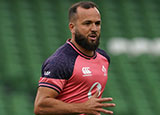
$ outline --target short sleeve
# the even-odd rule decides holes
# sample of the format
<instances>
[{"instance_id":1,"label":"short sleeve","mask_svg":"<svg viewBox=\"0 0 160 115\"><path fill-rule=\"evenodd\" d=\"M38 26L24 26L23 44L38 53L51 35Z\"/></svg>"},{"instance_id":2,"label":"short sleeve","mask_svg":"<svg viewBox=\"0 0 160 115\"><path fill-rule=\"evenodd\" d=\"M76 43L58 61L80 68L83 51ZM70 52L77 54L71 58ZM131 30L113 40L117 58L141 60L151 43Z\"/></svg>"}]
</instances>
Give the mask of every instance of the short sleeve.
<instances>
[{"instance_id":1,"label":"short sleeve","mask_svg":"<svg viewBox=\"0 0 160 115\"><path fill-rule=\"evenodd\" d=\"M66 64L65 60L62 59L62 61L60 58L56 57L51 57L53 58L50 58L43 64L42 69L42 76L39 81L39 87L46 87L51 88L55 90L59 93L61 92L68 78L68 76L70 76L69 68L67 68L67 64Z\"/></svg>"},{"instance_id":2,"label":"short sleeve","mask_svg":"<svg viewBox=\"0 0 160 115\"><path fill-rule=\"evenodd\" d=\"M43 64L42 66L41 77L39 81L39 87L46 87L51 88L55 90L59 93L62 91L65 85L68 80L72 75L75 62L76 59L78 55L70 45L66 43L58 49L57 49L55 53L48 58Z\"/></svg>"}]
</instances>

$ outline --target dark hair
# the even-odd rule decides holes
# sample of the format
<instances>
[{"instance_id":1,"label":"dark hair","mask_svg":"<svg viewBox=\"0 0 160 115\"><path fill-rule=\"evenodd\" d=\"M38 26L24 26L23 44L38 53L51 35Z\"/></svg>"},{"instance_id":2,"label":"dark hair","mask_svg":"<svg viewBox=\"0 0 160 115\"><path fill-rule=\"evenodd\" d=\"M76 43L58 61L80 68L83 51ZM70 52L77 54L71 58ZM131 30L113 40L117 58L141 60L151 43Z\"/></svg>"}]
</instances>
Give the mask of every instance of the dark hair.
<instances>
[{"instance_id":1,"label":"dark hair","mask_svg":"<svg viewBox=\"0 0 160 115\"><path fill-rule=\"evenodd\" d=\"M77 3L76 3L71 6L69 10L69 21L73 20L75 17L76 12L77 14L77 8L79 7L83 7L81 8L87 9L96 7L98 10L98 6L93 2L89 1L82 1Z\"/></svg>"}]
</instances>

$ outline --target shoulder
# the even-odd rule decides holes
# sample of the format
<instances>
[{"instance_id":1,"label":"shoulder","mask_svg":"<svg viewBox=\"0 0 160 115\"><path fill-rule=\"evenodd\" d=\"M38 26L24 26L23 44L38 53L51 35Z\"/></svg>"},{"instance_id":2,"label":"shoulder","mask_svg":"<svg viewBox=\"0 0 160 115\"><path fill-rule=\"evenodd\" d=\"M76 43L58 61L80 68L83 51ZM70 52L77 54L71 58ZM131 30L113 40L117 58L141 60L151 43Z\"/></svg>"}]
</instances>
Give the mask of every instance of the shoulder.
<instances>
[{"instance_id":1,"label":"shoulder","mask_svg":"<svg viewBox=\"0 0 160 115\"><path fill-rule=\"evenodd\" d=\"M45 62L46 63L54 64L55 63L61 64L62 63L63 64L68 63L68 59L69 60L77 57L77 54L70 45L66 43L66 44L63 45L54 52Z\"/></svg>"},{"instance_id":2,"label":"shoulder","mask_svg":"<svg viewBox=\"0 0 160 115\"><path fill-rule=\"evenodd\" d=\"M110 64L110 56L103 50L99 48L95 51L97 52L106 58Z\"/></svg>"},{"instance_id":3,"label":"shoulder","mask_svg":"<svg viewBox=\"0 0 160 115\"><path fill-rule=\"evenodd\" d=\"M57 78L61 77L63 79L68 79L68 77L72 75L74 64L77 57L77 54L70 45L66 43L67 44L65 44L56 50L56 52L52 55L43 63L42 68L42 76L45 77ZM47 72L51 74L50 75L46 75L43 73L47 73Z\"/></svg>"}]
</instances>

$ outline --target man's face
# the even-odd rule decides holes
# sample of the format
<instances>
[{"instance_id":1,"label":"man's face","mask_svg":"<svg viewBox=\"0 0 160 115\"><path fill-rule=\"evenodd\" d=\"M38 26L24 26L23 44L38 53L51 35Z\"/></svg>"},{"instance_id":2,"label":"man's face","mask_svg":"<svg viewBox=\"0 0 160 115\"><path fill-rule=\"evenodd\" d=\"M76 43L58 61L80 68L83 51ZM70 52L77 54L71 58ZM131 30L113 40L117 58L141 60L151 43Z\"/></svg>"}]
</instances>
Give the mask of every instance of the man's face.
<instances>
[{"instance_id":1,"label":"man's face","mask_svg":"<svg viewBox=\"0 0 160 115\"><path fill-rule=\"evenodd\" d=\"M77 18L75 22L75 40L78 45L79 43L79 45L87 50L93 51L96 50L99 44L100 33L101 25L101 21L100 14L96 8L85 9L80 7L78 8L77 9Z\"/></svg>"}]
</instances>

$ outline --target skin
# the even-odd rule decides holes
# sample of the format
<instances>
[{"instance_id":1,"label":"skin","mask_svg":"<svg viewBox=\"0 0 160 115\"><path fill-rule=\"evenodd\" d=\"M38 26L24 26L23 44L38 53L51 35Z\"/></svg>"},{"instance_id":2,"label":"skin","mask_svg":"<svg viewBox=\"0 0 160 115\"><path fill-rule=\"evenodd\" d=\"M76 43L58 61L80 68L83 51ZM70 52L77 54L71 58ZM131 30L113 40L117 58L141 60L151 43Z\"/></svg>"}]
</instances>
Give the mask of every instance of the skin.
<instances>
[{"instance_id":1,"label":"skin","mask_svg":"<svg viewBox=\"0 0 160 115\"><path fill-rule=\"evenodd\" d=\"M100 36L101 24L101 19L99 11L95 8L86 9L79 7L77 9L77 16L76 14L77 20L73 20L73 21L69 23L69 27L72 34L72 37L71 42L74 43L75 46L81 51L85 54L89 56L93 56L94 55L94 51L89 51L78 45L75 41L75 33L77 29L82 35L83 35L87 38L90 43L95 43L97 39L98 36ZM92 32L95 32L97 36L96 35L96 40L92 40L89 36Z\"/></svg>"},{"instance_id":2,"label":"skin","mask_svg":"<svg viewBox=\"0 0 160 115\"><path fill-rule=\"evenodd\" d=\"M109 101L112 101L112 98L97 98L98 96L98 91L87 101L83 103L66 103L56 99L56 98L58 95L58 94L55 90L45 87L39 87L37 93L34 106L34 113L37 115L62 115L67 114L71 115L82 114L82 113L90 115L100 115L100 112L102 112L106 114L113 114L113 112L109 110L105 109L102 108L104 107L113 107L116 105L113 103L109 103ZM77 30L87 38L90 43L92 43L96 42L97 38L97 37L93 39L94 38L89 37L91 31L95 31L98 37L99 34L100 36L100 30L101 26L100 24L101 22L100 15L97 9L96 8L84 9L80 7L78 7L77 12L77 19L69 23L69 27L72 34L72 37L71 41L77 48L85 54L93 57L94 51L88 51L82 47L78 45L75 41L75 34L76 30Z\"/></svg>"}]
</instances>

